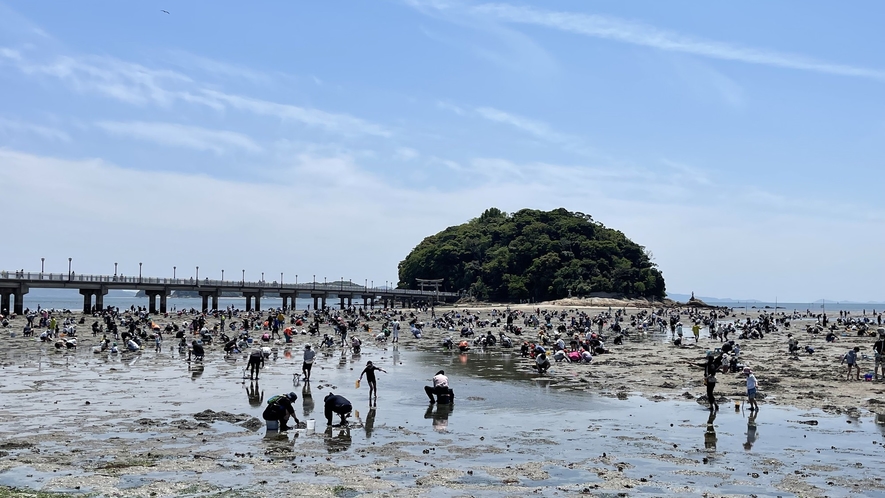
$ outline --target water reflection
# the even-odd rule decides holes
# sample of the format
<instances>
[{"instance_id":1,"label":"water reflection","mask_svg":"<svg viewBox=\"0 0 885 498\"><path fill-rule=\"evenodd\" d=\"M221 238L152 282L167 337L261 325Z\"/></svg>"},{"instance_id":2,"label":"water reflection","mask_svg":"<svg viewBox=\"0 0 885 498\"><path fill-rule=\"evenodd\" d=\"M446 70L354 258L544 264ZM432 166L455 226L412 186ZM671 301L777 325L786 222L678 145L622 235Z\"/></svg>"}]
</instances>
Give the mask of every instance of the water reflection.
<instances>
[{"instance_id":1,"label":"water reflection","mask_svg":"<svg viewBox=\"0 0 885 498\"><path fill-rule=\"evenodd\" d=\"M204 371L204 367L201 363L196 365L189 365L188 370L191 375L191 380L195 381L200 377L201 377Z\"/></svg>"},{"instance_id":2,"label":"water reflection","mask_svg":"<svg viewBox=\"0 0 885 498\"><path fill-rule=\"evenodd\" d=\"M261 389L259 393L259 385L257 380L253 380L250 384L250 386L246 389L249 405L253 407L258 407L262 406L264 398L264 391Z\"/></svg>"},{"instance_id":3,"label":"water reflection","mask_svg":"<svg viewBox=\"0 0 885 498\"><path fill-rule=\"evenodd\" d=\"M306 381L303 385L302 390L303 412L304 417L307 418L313 411L315 407L314 401L312 397L310 386L310 382Z\"/></svg>"},{"instance_id":4,"label":"water reflection","mask_svg":"<svg viewBox=\"0 0 885 498\"><path fill-rule=\"evenodd\" d=\"M324 433L324 442L329 453L345 451L350 448L352 441L349 427L345 426L334 428L337 429L337 436L334 431L332 426L328 426Z\"/></svg>"},{"instance_id":5,"label":"water reflection","mask_svg":"<svg viewBox=\"0 0 885 498\"><path fill-rule=\"evenodd\" d=\"M743 445L743 448L748 451L752 449L752 447L755 442L757 438L756 413L752 411L748 418L747 425L746 441Z\"/></svg>"},{"instance_id":6,"label":"water reflection","mask_svg":"<svg viewBox=\"0 0 885 498\"><path fill-rule=\"evenodd\" d=\"M370 407L368 412L364 426L365 431L366 435L366 439L371 438L374 427L376 412L376 407Z\"/></svg>"},{"instance_id":7,"label":"water reflection","mask_svg":"<svg viewBox=\"0 0 885 498\"><path fill-rule=\"evenodd\" d=\"M704 436L704 445L706 450L712 452L716 452L717 438L714 422L715 422L717 411L711 411L707 421Z\"/></svg>"},{"instance_id":8,"label":"water reflection","mask_svg":"<svg viewBox=\"0 0 885 498\"><path fill-rule=\"evenodd\" d=\"M454 404L436 404L428 406L428 407L424 415L424 419L432 419L432 426L435 431L440 432L447 432L448 422L448 418L453 412L454 408Z\"/></svg>"}]
</instances>

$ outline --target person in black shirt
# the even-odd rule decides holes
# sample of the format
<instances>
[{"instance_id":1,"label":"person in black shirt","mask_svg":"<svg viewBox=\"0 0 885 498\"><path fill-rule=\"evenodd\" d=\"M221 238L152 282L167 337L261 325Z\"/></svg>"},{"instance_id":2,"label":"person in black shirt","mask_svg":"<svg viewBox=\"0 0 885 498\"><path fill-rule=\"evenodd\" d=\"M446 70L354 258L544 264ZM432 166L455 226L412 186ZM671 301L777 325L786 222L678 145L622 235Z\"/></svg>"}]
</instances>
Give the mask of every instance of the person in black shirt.
<instances>
[{"instance_id":1,"label":"person in black shirt","mask_svg":"<svg viewBox=\"0 0 885 498\"><path fill-rule=\"evenodd\" d=\"M360 376L361 381L365 374L369 388L369 394L370 402L373 398L374 393L374 399L377 399L377 386L376 382L375 371L380 371L386 373L386 371L376 366L370 361L368 361L366 367L362 372Z\"/></svg>"},{"instance_id":2,"label":"person in black shirt","mask_svg":"<svg viewBox=\"0 0 885 498\"><path fill-rule=\"evenodd\" d=\"M258 379L259 370L264 366L264 357L261 351L255 351L250 354L248 362L248 366L250 377L250 379Z\"/></svg>"},{"instance_id":3,"label":"person in black shirt","mask_svg":"<svg viewBox=\"0 0 885 498\"><path fill-rule=\"evenodd\" d=\"M329 393L324 399L324 413L327 420L327 425L332 425L332 417L333 413L338 414L341 420L341 426L347 423L346 419L352 411L352 405L349 400L348 400L342 396Z\"/></svg>"},{"instance_id":4,"label":"person in black shirt","mask_svg":"<svg viewBox=\"0 0 885 498\"><path fill-rule=\"evenodd\" d=\"M885 378L885 328L878 328L878 340L874 343L875 361L875 379L879 381L879 371L881 367L883 378Z\"/></svg>"}]
</instances>

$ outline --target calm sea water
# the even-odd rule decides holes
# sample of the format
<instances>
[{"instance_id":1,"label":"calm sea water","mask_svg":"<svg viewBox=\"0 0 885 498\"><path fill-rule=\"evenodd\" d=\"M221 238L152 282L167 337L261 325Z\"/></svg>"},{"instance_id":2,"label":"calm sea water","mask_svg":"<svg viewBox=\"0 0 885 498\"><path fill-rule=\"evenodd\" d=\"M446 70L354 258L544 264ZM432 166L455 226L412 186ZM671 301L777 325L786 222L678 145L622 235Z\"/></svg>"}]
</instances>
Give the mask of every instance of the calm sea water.
<instances>
[{"instance_id":1,"label":"calm sea water","mask_svg":"<svg viewBox=\"0 0 885 498\"><path fill-rule=\"evenodd\" d=\"M39 305L45 308L80 310L82 306L82 297L74 290L50 289L37 289L24 296L25 307L35 309ZM885 311L885 304L855 303L840 303L835 301L817 302L811 303L777 303L778 310L786 312L811 310L813 313L847 311L853 314L872 314L874 310L878 313ZM138 298L133 295L107 295L104 299L105 305L126 308L133 306L149 306L147 297ZM712 304L750 311L754 309L774 309L776 303L760 302L739 302L717 302ZM200 298L169 298L167 302L168 311L195 308L199 308L201 304ZM245 307L245 298L221 297L218 305L223 308L230 306L242 309ZM282 305L282 299L265 297L261 301L262 309L276 308ZM296 309L306 309L314 304L312 299L302 298L296 301ZM327 299L327 305L335 307L339 302L337 298ZM362 300L354 299L353 305L362 305Z\"/></svg>"}]
</instances>

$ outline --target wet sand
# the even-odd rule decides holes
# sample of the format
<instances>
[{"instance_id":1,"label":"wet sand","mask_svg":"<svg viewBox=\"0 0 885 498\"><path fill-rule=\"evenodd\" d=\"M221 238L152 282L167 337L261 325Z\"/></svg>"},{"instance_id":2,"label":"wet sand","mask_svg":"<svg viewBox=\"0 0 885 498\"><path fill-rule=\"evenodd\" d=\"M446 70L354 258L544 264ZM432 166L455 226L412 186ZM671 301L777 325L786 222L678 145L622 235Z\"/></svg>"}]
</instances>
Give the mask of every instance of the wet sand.
<instances>
[{"instance_id":1,"label":"wet sand","mask_svg":"<svg viewBox=\"0 0 885 498\"><path fill-rule=\"evenodd\" d=\"M398 348L373 342L363 333L363 355L335 352L319 354L307 404L303 385L293 385L292 373L300 369L301 344L318 340L299 336L288 356L284 351L263 370L259 386L265 398L295 389L299 417L316 419L316 432L266 433L260 415L263 405L250 403L242 376L245 358L223 359L218 345L209 346L203 368L189 366L167 340L162 353L94 355L82 326L78 351L58 351L33 339L4 339L0 392L5 401L0 409L0 485L105 496L510 496L538 495L645 496L762 496L885 496L877 465L884 457L885 432L872 415L882 384L838 381L840 355L855 343L869 349L870 339L844 338L829 348L815 342L816 355L790 361L784 334L742 343L745 357L754 366L766 397L753 421L744 409L725 404L710 424L707 409L682 396L703 394L699 371L683 365L682 359L700 359L709 344L677 350L661 337L652 336L611 347L617 354L597 356L591 365L555 364L550 375L541 379L530 370L530 362L498 347L462 354L442 352L438 342L448 333L429 329L420 341L404 330ZM348 429L324 427L322 396L331 391L349 397L359 414ZM428 406L421 389L438 367L446 369L457 395L454 406ZM353 382L368 359L390 372L378 374L380 394L377 410L369 412L365 388L355 390ZM719 391L731 398L743 393L743 379L721 376Z\"/></svg>"}]
</instances>

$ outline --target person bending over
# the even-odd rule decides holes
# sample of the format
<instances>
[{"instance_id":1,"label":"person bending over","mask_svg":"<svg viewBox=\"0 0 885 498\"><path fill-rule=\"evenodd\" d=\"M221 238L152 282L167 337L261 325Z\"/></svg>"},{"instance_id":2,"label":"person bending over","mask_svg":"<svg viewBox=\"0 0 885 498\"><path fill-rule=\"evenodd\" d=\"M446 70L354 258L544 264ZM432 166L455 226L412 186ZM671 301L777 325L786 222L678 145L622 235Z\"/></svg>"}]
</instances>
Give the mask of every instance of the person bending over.
<instances>
[{"instance_id":1,"label":"person bending over","mask_svg":"<svg viewBox=\"0 0 885 498\"><path fill-rule=\"evenodd\" d=\"M333 413L338 415L340 418L340 424L343 425L347 423L347 418L350 414L352 410L352 405L349 400L348 400L342 396L329 393L324 399L324 413L327 420L327 425L332 425L332 419Z\"/></svg>"},{"instance_id":2,"label":"person bending over","mask_svg":"<svg viewBox=\"0 0 885 498\"><path fill-rule=\"evenodd\" d=\"M274 396L267 401L267 407L263 413L263 418L267 421L279 421L280 431L286 431L290 428L285 424L290 416L294 419L297 426L300 422L295 413L294 407L292 403L298 399L294 391L287 394Z\"/></svg>"},{"instance_id":3,"label":"person bending over","mask_svg":"<svg viewBox=\"0 0 885 498\"><path fill-rule=\"evenodd\" d=\"M453 390L448 386L448 379L445 375L443 370L439 370L432 380L434 386L425 386L425 393L428 395L431 405L437 401L434 397L435 394L438 398L441 396L449 396L450 402L454 400Z\"/></svg>"}]
</instances>

